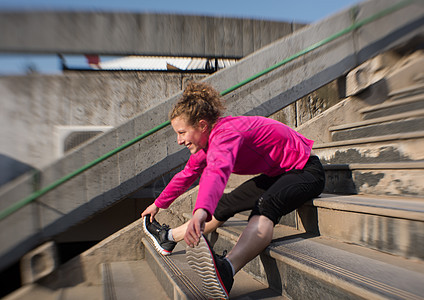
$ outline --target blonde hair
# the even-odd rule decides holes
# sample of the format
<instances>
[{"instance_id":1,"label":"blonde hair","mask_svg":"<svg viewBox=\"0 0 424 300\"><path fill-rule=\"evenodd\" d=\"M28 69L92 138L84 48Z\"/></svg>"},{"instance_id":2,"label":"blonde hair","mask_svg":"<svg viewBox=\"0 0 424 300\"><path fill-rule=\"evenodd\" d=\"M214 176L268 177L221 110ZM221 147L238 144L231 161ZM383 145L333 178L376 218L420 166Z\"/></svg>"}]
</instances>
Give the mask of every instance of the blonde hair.
<instances>
[{"instance_id":1,"label":"blonde hair","mask_svg":"<svg viewBox=\"0 0 424 300\"><path fill-rule=\"evenodd\" d=\"M221 117L225 107L223 103L223 100L218 92L213 87L206 83L202 82L190 82L184 91L182 96L175 105L168 115L170 120L183 116L190 125L196 127L200 120L206 120L211 125L215 124L218 118Z\"/></svg>"}]
</instances>

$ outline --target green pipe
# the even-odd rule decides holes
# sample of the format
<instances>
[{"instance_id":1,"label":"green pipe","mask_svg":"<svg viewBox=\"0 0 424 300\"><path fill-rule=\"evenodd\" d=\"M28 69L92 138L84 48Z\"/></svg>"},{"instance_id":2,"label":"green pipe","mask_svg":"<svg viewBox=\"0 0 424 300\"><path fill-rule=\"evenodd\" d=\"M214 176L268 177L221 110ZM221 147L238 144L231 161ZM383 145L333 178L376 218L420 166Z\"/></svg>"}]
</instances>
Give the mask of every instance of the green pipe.
<instances>
[{"instance_id":1,"label":"green pipe","mask_svg":"<svg viewBox=\"0 0 424 300\"><path fill-rule=\"evenodd\" d=\"M414 2L414 0L406 0L400 2L369 17L361 21L357 22L327 38L320 41L304 49L274 65L256 74L225 90L220 93L223 96L249 83L274 70L330 42L365 25L394 12ZM63 177L51 184L35 192L18 202L12 205L0 212L0 221L31 202L69 180L94 166L108 158L136 143L150 135L171 124L169 120L136 137L132 140L125 143L119 147L103 155L91 162Z\"/></svg>"}]
</instances>

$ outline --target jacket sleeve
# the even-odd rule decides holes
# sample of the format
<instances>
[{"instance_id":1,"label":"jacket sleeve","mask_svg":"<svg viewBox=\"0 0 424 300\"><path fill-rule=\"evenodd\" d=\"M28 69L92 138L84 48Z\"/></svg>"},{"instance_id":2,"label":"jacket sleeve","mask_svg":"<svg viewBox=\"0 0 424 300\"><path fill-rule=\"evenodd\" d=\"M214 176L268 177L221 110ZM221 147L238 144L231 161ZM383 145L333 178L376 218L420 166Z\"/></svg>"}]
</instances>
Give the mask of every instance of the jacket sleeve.
<instances>
[{"instance_id":1,"label":"jacket sleeve","mask_svg":"<svg viewBox=\"0 0 424 300\"><path fill-rule=\"evenodd\" d=\"M235 132L222 132L214 135L210 140L209 147L207 153L206 162L207 164L203 172L199 185L199 190L193 214L199 208L205 209L208 213L207 221L211 220L212 216L221 197L222 196L230 175L232 173L239 149L244 138L239 133Z\"/></svg>"},{"instance_id":2,"label":"jacket sleeve","mask_svg":"<svg viewBox=\"0 0 424 300\"><path fill-rule=\"evenodd\" d=\"M205 167L206 163L206 155L203 150L195 154L191 155L184 169L175 175L166 187L155 201L155 205L160 208L165 209L171 205L173 201L186 191L196 180L200 175Z\"/></svg>"}]
</instances>

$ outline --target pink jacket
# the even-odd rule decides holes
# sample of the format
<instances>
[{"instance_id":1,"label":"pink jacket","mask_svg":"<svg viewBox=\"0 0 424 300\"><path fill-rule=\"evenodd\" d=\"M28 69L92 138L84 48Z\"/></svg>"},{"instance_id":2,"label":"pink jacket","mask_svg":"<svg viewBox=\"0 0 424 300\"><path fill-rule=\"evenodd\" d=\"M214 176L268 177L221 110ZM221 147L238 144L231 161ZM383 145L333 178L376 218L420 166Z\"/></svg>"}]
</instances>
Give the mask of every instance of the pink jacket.
<instances>
[{"instance_id":1,"label":"pink jacket","mask_svg":"<svg viewBox=\"0 0 424 300\"><path fill-rule=\"evenodd\" d=\"M160 208L168 208L173 201L187 190L201 174L198 194L194 210L201 208L205 209L209 215L207 220L210 220L221 197L231 173L248 175L263 174L270 176L275 176L292 169L302 169L309 158L312 149L313 141L306 138L286 125L277 121L263 117L255 116L244 116L234 117L228 117L220 118L213 128L210 134L207 148L191 155L184 169L173 177L171 181L155 201L155 205Z\"/></svg>"}]
</instances>

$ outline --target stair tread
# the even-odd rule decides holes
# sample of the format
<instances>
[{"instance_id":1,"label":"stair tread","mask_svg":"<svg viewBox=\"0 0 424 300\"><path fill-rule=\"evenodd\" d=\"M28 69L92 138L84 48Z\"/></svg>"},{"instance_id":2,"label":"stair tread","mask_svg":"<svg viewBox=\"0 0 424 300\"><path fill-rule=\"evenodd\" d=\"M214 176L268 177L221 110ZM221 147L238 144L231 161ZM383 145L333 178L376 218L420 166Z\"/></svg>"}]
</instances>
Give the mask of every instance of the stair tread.
<instances>
[{"instance_id":1,"label":"stair tread","mask_svg":"<svg viewBox=\"0 0 424 300\"><path fill-rule=\"evenodd\" d=\"M54 289L47 287L42 284L33 284L25 285L8 295L1 299L6 300L30 300L34 299L53 300L77 300L81 299L90 300L97 300L101 297L102 293L100 285L89 285L81 284L74 286L70 286L62 288Z\"/></svg>"},{"instance_id":2,"label":"stair tread","mask_svg":"<svg viewBox=\"0 0 424 300\"><path fill-rule=\"evenodd\" d=\"M377 125L382 123L395 121L404 119L409 118L420 117L424 115L424 109L419 109L421 110L416 110L414 111L401 113L393 115L386 116L373 119L356 122L334 126L329 127L329 131L333 132L343 130L360 127L372 125Z\"/></svg>"},{"instance_id":3,"label":"stair tread","mask_svg":"<svg viewBox=\"0 0 424 300\"><path fill-rule=\"evenodd\" d=\"M401 140L410 139L415 139L424 137L424 131L413 131L415 132L404 133L400 133L387 135L375 136L364 138L353 139L323 143L314 145L313 149L319 149L344 146L359 144L376 143L381 142Z\"/></svg>"},{"instance_id":4,"label":"stair tread","mask_svg":"<svg viewBox=\"0 0 424 300\"><path fill-rule=\"evenodd\" d=\"M148 264L144 259L139 261L131 261L113 262L105 264L108 269L108 280L104 283L105 287L108 291L105 296L105 299L154 299L169 299L162 287L160 282L156 278Z\"/></svg>"},{"instance_id":5,"label":"stair tread","mask_svg":"<svg viewBox=\"0 0 424 300\"><path fill-rule=\"evenodd\" d=\"M256 280L249 275L245 271L241 271L236 274L234 284L231 290L230 295L231 299L282 299L282 296L277 294L276 292L270 289L265 285ZM170 257L176 264L181 270L183 270L198 287L201 287L201 281L199 277L192 270L187 263L185 256L185 242L181 242L177 244L176 249L179 255L174 255L174 252Z\"/></svg>"},{"instance_id":6,"label":"stair tread","mask_svg":"<svg viewBox=\"0 0 424 300\"><path fill-rule=\"evenodd\" d=\"M419 295L424 295L424 263L416 260L410 260L369 249L319 236L315 236L283 225L276 225L274 232L273 241L266 251L273 258L306 270L310 272L321 272L321 276L328 276L327 280L335 281L339 284L347 284L362 288L384 296L391 297L419 298ZM221 234L231 238L235 241L248 222L237 218L232 218L222 227L216 230Z\"/></svg>"},{"instance_id":7,"label":"stair tread","mask_svg":"<svg viewBox=\"0 0 424 300\"><path fill-rule=\"evenodd\" d=\"M405 213L407 218L411 219L415 216L424 221L424 200L421 198L388 196L368 195L345 195L323 194L318 198L316 198L312 201L314 205L324 206L335 209L344 209L348 208L352 210L354 206L358 207L354 211L365 211L362 209L367 208L367 212L383 213L383 210L390 210Z\"/></svg>"},{"instance_id":8,"label":"stair tread","mask_svg":"<svg viewBox=\"0 0 424 300\"><path fill-rule=\"evenodd\" d=\"M91 300L89 299L95 300L100 298L98 297L102 294L101 291L101 286L95 286L97 285L89 286L80 285L74 287L64 288L62 289L61 294L59 299L64 300L77 300L82 299Z\"/></svg>"},{"instance_id":9,"label":"stair tread","mask_svg":"<svg viewBox=\"0 0 424 300\"><path fill-rule=\"evenodd\" d=\"M403 98L400 100L389 100L384 102L380 104L367 107L360 109L359 112L361 114L370 112L385 108L394 107L409 103L424 101L424 94L418 94L420 95L416 95Z\"/></svg>"},{"instance_id":10,"label":"stair tread","mask_svg":"<svg viewBox=\"0 0 424 300\"><path fill-rule=\"evenodd\" d=\"M416 91L423 90L424 88L424 83L419 83L412 85L402 88L392 91L388 96L392 98L402 94L410 93Z\"/></svg>"},{"instance_id":11,"label":"stair tread","mask_svg":"<svg viewBox=\"0 0 424 300\"><path fill-rule=\"evenodd\" d=\"M324 169L347 169L351 170L366 169L379 169L377 170L386 169L424 169L424 160L419 160L417 161L412 161L390 162L368 163L357 163L335 164L328 164L324 165Z\"/></svg>"},{"instance_id":12,"label":"stair tread","mask_svg":"<svg viewBox=\"0 0 424 300\"><path fill-rule=\"evenodd\" d=\"M376 214L393 217L414 220L420 220L424 221L424 199L417 197L409 197L378 195L346 195L329 194L323 193L318 197L305 204L333 209L372 214ZM238 214L237 215L238 219L247 220L249 212L243 212ZM190 215L185 215L186 219L190 219Z\"/></svg>"},{"instance_id":13,"label":"stair tread","mask_svg":"<svg viewBox=\"0 0 424 300\"><path fill-rule=\"evenodd\" d=\"M176 281L180 288L185 290L187 286L191 293L190 297L194 297L197 299L206 299L202 294L201 288L202 284L200 277L191 269L187 262L185 254L186 250L184 241L178 243L170 256L165 256L159 255L155 250L153 254L156 256L158 262L159 261L166 265L174 274L168 274L172 277L179 277ZM244 271L241 271L236 274L234 284L230 294L231 299L283 299L285 298L253 278ZM147 239L143 239L143 243L150 243Z\"/></svg>"}]
</instances>

